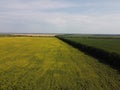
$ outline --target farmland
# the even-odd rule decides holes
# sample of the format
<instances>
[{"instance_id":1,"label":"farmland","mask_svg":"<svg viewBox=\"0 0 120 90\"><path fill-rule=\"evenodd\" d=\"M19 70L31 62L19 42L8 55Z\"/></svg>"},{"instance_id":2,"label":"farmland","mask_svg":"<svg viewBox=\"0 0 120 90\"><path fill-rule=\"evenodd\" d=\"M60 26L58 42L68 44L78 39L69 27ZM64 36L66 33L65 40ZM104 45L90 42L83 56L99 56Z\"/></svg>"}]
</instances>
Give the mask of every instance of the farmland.
<instances>
[{"instance_id":1,"label":"farmland","mask_svg":"<svg viewBox=\"0 0 120 90\"><path fill-rule=\"evenodd\" d=\"M98 36L88 35L90 36L85 35L81 36L82 35L77 36L79 35L76 36L76 35L71 36L73 35L61 35L63 36L58 36L56 37L67 43L80 50L81 51L82 51L88 55L92 56L96 58L101 62L105 64L109 65L113 68L118 69L116 70L120 71L120 46L119 48L120 44L120 36Z\"/></svg>"},{"instance_id":2,"label":"farmland","mask_svg":"<svg viewBox=\"0 0 120 90\"><path fill-rule=\"evenodd\" d=\"M107 65L100 63L97 59L93 58L74 48L54 37L0 37L0 86L0 90L119 90L120 84L120 74L118 74L118 72Z\"/></svg>"},{"instance_id":3,"label":"farmland","mask_svg":"<svg viewBox=\"0 0 120 90\"><path fill-rule=\"evenodd\" d=\"M106 37L102 38L101 37L99 38L100 37L94 38L93 36L93 38L79 37L64 37L67 39L80 43L90 46L91 46L102 49L109 52L112 52L120 54L120 38L115 39L117 38L104 38Z\"/></svg>"}]
</instances>

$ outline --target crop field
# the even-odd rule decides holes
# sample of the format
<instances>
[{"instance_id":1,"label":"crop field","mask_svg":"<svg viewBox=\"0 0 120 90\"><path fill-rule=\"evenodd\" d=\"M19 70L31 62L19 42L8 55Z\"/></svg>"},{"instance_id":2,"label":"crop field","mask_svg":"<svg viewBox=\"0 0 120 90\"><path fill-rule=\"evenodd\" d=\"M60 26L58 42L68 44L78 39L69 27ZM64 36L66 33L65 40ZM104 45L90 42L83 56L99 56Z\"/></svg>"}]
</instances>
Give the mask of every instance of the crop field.
<instances>
[{"instance_id":1,"label":"crop field","mask_svg":"<svg viewBox=\"0 0 120 90\"><path fill-rule=\"evenodd\" d=\"M109 66L101 63L97 60L72 47L58 39L54 37L0 37L0 90L120 90L120 74ZM117 40L116 43L118 42Z\"/></svg>"},{"instance_id":2,"label":"crop field","mask_svg":"<svg viewBox=\"0 0 120 90\"><path fill-rule=\"evenodd\" d=\"M65 37L65 38L76 42L81 43L85 45L91 46L102 49L109 52L113 52L119 54L120 54L120 37L119 39L117 38L118 39L112 38L100 38L102 37L98 38L100 37L96 38L92 38L78 37Z\"/></svg>"}]
</instances>

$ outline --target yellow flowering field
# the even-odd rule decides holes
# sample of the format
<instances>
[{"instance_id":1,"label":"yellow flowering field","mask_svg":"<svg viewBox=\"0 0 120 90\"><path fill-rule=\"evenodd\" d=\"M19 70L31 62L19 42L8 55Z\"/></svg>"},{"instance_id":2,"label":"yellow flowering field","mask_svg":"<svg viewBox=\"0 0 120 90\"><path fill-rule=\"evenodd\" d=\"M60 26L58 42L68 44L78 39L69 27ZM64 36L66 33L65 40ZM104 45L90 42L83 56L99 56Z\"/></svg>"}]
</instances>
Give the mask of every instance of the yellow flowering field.
<instances>
[{"instance_id":1,"label":"yellow flowering field","mask_svg":"<svg viewBox=\"0 0 120 90\"><path fill-rule=\"evenodd\" d=\"M65 43L54 37L0 37L0 90L119 90L120 88L120 74L115 70L108 66L101 63L95 59L91 57L86 55L78 50L70 46Z\"/></svg>"}]
</instances>

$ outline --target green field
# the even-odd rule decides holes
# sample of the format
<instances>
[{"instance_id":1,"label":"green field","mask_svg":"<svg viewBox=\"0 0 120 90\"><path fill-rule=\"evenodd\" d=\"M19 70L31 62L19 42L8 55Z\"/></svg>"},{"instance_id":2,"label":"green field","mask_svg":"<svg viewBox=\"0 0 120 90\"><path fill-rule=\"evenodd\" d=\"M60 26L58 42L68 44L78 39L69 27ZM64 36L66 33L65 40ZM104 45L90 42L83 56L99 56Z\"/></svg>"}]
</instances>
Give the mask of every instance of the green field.
<instances>
[{"instance_id":1,"label":"green field","mask_svg":"<svg viewBox=\"0 0 120 90\"><path fill-rule=\"evenodd\" d=\"M95 59L89 56L88 56L74 48L54 37L4 37L0 37L0 90L120 90L120 74L115 70L108 66L101 63Z\"/></svg>"},{"instance_id":2,"label":"green field","mask_svg":"<svg viewBox=\"0 0 120 90\"><path fill-rule=\"evenodd\" d=\"M111 38L104 38L106 37L103 38L99 37L95 38L91 38L79 37L65 37L65 38L76 42L81 43L88 46L92 46L93 47L102 49L109 52L113 52L119 54L120 54L120 37L119 39Z\"/></svg>"}]
</instances>

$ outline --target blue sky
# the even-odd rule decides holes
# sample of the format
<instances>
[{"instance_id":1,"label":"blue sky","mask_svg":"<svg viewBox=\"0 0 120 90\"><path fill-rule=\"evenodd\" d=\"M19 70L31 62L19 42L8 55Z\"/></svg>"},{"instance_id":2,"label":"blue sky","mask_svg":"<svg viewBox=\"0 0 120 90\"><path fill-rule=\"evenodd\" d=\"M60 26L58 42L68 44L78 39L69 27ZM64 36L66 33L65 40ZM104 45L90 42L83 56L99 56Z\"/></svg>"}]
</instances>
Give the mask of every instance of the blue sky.
<instances>
[{"instance_id":1,"label":"blue sky","mask_svg":"<svg viewBox=\"0 0 120 90\"><path fill-rule=\"evenodd\" d=\"M0 0L0 32L5 32L24 33L86 33L105 34L120 34L120 0Z\"/></svg>"}]
</instances>

